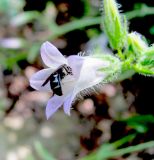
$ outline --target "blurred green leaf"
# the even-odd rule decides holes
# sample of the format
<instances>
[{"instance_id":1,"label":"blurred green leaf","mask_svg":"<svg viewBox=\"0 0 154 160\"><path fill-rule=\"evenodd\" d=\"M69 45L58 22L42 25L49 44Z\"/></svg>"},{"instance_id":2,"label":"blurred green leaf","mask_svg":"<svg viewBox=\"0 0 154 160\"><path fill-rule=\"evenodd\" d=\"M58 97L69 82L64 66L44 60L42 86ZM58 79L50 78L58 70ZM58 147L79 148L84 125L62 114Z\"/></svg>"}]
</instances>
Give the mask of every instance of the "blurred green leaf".
<instances>
[{"instance_id":1,"label":"blurred green leaf","mask_svg":"<svg viewBox=\"0 0 154 160\"><path fill-rule=\"evenodd\" d=\"M25 159L28 160L35 160L34 156L30 155L27 155L29 156Z\"/></svg>"},{"instance_id":2,"label":"blurred green leaf","mask_svg":"<svg viewBox=\"0 0 154 160\"><path fill-rule=\"evenodd\" d=\"M37 43L33 45L30 49L28 54L27 59L29 63L33 63L36 59L39 53L40 47L41 44L37 44Z\"/></svg>"},{"instance_id":3,"label":"blurred green leaf","mask_svg":"<svg viewBox=\"0 0 154 160\"><path fill-rule=\"evenodd\" d=\"M114 149L114 145L113 144L115 143L111 144L107 144L103 145L96 151L87 156L82 158L81 160L107 160L107 159L119 157L126 154L139 151L149 148L153 148L154 146L154 141L149 141L151 142L147 142L133 146L125 147L127 148L118 149ZM129 142L128 140L127 142ZM126 139L127 141L127 138ZM129 138L128 139L129 141Z\"/></svg>"},{"instance_id":4,"label":"blurred green leaf","mask_svg":"<svg viewBox=\"0 0 154 160\"><path fill-rule=\"evenodd\" d=\"M4 63L2 63L6 65L3 67L10 69L14 68L12 67L15 66L17 62L21 60L25 60L27 56L27 54L23 53L19 54L12 55L4 59Z\"/></svg>"},{"instance_id":5,"label":"blurred green leaf","mask_svg":"<svg viewBox=\"0 0 154 160\"><path fill-rule=\"evenodd\" d=\"M112 158L112 152L114 152L116 148L117 148L123 145L124 144L129 142L135 138L135 134L131 134L133 135L129 135L115 142L107 144L103 144L98 150L83 158L80 160L104 160L108 158L108 157Z\"/></svg>"},{"instance_id":6,"label":"blurred green leaf","mask_svg":"<svg viewBox=\"0 0 154 160\"><path fill-rule=\"evenodd\" d=\"M154 27L153 25L150 29L150 34L154 35Z\"/></svg>"},{"instance_id":7,"label":"blurred green leaf","mask_svg":"<svg viewBox=\"0 0 154 160\"><path fill-rule=\"evenodd\" d=\"M0 112L2 110L3 111L4 110L7 103L5 98L0 98Z\"/></svg>"},{"instance_id":8,"label":"blurred green leaf","mask_svg":"<svg viewBox=\"0 0 154 160\"><path fill-rule=\"evenodd\" d=\"M25 2L24 0L0 0L0 12L4 13L12 17L13 16L17 14L18 13L20 12L23 7Z\"/></svg>"},{"instance_id":9,"label":"blurred green leaf","mask_svg":"<svg viewBox=\"0 0 154 160\"><path fill-rule=\"evenodd\" d=\"M37 141L38 142L35 142L34 146L35 144L35 149L37 153L40 157L41 158L43 159L41 160L55 160L55 158L45 149L41 143Z\"/></svg>"},{"instance_id":10,"label":"blurred green leaf","mask_svg":"<svg viewBox=\"0 0 154 160\"><path fill-rule=\"evenodd\" d=\"M35 11L26 11L28 12L24 12L19 14L11 19L11 22L10 22L12 26L14 26L18 27L26 24L32 22L37 19L41 17L39 16L41 16L39 12Z\"/></svg>"},{"instance_id":11,"label":"blurred green leaf","mask_svg":"<svg viewBox=\"0 0 154 160\"><path fill-rule=\"evenodd\" d=\"M148 124L150 124L154 123L154 116L152 115L138 115L131 117L124 120L121 120L127 123L127 125L131 127L132 128L133 128L140 133L145 133L148 129Z\"/></svg>"},{"instance_id":12,"label":"blurred green leaf","mask_svg":"<svg viewBox=\"0 0 154 160\"><path fill-rule=\"evenodd\" d=\"M153 15L154 13L154 7L150 7L144 4L145 3L139 3L141 4L137 4L135 9L131 11L125 13L125 14L128 19L132 19L138 17L144 17L148 15Z\"/></svg>"}]
</instances>

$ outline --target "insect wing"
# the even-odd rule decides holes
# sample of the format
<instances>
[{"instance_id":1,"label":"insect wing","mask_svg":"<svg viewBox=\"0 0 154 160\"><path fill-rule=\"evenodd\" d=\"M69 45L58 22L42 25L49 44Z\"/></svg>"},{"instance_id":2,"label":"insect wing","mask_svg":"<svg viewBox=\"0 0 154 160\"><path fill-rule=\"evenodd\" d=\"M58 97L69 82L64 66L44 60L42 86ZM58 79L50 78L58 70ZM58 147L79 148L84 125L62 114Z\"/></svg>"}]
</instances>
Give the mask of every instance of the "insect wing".
<instances>
[{"instance_id":1,"label":"insect wing","mask_svg":"<svg viewBox=\"0 0 154 160\"><path fill-rule=\"evenodd\" d=\"M64 95L62 93L61 82L61 78L59 73L57 72L56 72L53 74L52 75L50 79L50 84L52 91L53 89L53 93L54 93L59 96L60 96Z\"/></svg>"},{"instance_id":2,"label":"insect wing","mask_svg":"<svg viewBox=\"0 0 154 160\"><path fill-rule=\"evenodd\" d=\"M70 67L65 64L60 66L56 69L58 70L56 70L46 79L42 85L43 86L45 86L50 80L50 85L51 89L53 92L55 94L59 96L62 96L63 95L62 90L61 84L61 80L65 78L65 76L69 75L73 75L72 70Z\"/></svg>"}]
</instances>

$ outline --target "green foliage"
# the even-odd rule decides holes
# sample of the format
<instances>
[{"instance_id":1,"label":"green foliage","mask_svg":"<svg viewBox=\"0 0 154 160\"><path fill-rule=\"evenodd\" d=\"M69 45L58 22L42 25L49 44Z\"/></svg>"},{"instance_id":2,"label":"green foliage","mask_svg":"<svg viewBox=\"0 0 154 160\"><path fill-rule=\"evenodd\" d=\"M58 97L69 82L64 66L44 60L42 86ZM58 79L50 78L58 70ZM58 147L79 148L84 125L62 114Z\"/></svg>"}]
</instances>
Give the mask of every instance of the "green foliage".
<instances>
[{"instance_id":1,"label":"green foliage","mask_svg":"<svg viewBox=\"0 0 154 160\"><path fill-rule=\"evenodd\" d=\"M147 75L152 76L154 75L154 46L152 46L148 48L144 51L143 56L141 56L138 60L138 62L135 66L135 70L139 73Z\"/></svg>"},{"instance_id":2,"label":"green foliage","mask_svg":"<svg viewBox=\"0 0 154 160\"><path fill-rule=\"evenodd\" d=\"M143 3L144 4L140 3L136 3L138 4L135 4L134 9L133 11L130 11L126 13L126 17L130 19L132 19L138 17L144 17L148 15L153 15L154 13L154 7L150 7Z\"/></svg>"},{"instance_id":3,"label":"green foliage","mask_svg":"<svg viewBox=\"0 0 154 160\"><path fill-rule=\"evenodd\" d=\"M83 0L85 7L85 12L84 16L80 19L75 19L72 21L67 23L60 26L56 25L55 19L56 13L54 5L52 3L48 3L46 8L41 15L38 11L28 11L24 12L22 9L24 5L24 1L22 0L20 2L16 0L10 1L12 0L2 0L0 3L0 10L4 15L1 20L1 23L5 25L10 25L16 27L16 29L19 29L25 25L29 23L37 24L41 28L39 29L48 31L48 34L42 37L32 39L27 39L26 37L20 36L20 37L25 43L20 47L24 50L25 54L23 58L28 60L28 62L32 63L36 60L39 53L39 47L42 42L46 40L52 40L65 34L71 31L78 29L82 29L89 26L97 25L102 23L102 17L97 16L92 18L92 15L98 15L98 11L92 12L95 8L92 8L87 0ZM124 44L127 45L125 42L127 39L126 34L127 36L127 25L126 18L118 12L118 8L116 3L111 1L109 4L112 9L111 15L114 15L115 19L112 22L112 17L110 17L110 20L104 19L104 23L106 23L106 28L105 33L109 32L111 38L107 38L112 39L111 44L113 43L113 46L118 46L121 48ZM131 19L136 17L154 14L153 7L149 7L143 4L141 4L132 11L125 13L127 19ZM20 56L20 50L17 50L13 53L15 58L10 61L6 59L11 57L1 52L0 54L1 64L3 67L7 67L14 68L14 67L18 61L23 56ZM128 73L127 76L122 76L127 74L123 70L123 68L121 73L124 75L119 75L119 77L129 77ZM34 24L33 32L38 32L38 26L36 29ZM120 55L121 51L118 49L119 58L123 58L122 54ZM136 71L140 70L140 65L138 65L135 70ZM110 21L110 27L112 23L112 28L108 27L108 22L106 21ZM108 14L110 14L109 7L107 7ZM116 34L110 34L113 33L113 28ZM105 9L103 16L105 18ZM116 24L114 28L114 22ZM109 29L112 32L110 33ZM114 4L112 7L112 3ZM128 70L126 72L129 73ZM129 68L129 66L126 67ZM118 47L113 47L116 48Z\"/></svg>"},{"instance_id":4,"label":"green foliage","mask_svg":"<svg viewBox=\"0 0 154 160\"><path fill-rule=\"evenodd\" d=\"M136 72L144 75L153 76L154 74L154 46L149 47L146 41L146 38L135 32L131 33L127 32L127 19L122 20L123 18L119 12L117 4L114 0L103 0L103 7L104 11L103 16L103 28L107 36L112 49L117 50L117 55L120 60L113 56L109 57L105 55L97 57L106 60L106 57L111 64L110 69L102 70L102 72L106 72L109 76L110 80L114 81L115 77L114 77L113 73L119 73L117 79L121 80L129 77ZM118 149L113 145L117 143L104 145L94 152L88 156L83 158L82 160L103 160L116 157L121 156L127 153L138 151L148 148L154 147L154 141L148 142L134 146L129 147L121 149ZM139 133L144 133L148 131L148 124L154 123L154 117L150 115L144 116L137 116L129 118L124 120L128 126L134 129ZM130 142L130 140L127 136L125 141ZM146 6L142 6L142 10L147 9ZM109 70L113 69L113 72ZM107 79L108 83L110 81Z\"/></svg>"},{"instance_id":5,"label":"green foliage","mask_svg":"<svg viewBox=\"0 0 154 160\"><path fill-rule=\"evenodd\" d=\"M128 47L126 51L124 52L127 54L126 52L132 53L132 57L133 56L136 58L142 55L143 53L144 55L144 50L145 52L148 47L148 45L142 35L139 34L135 32L128 34L127 38L128 42Z\"/></svg>"},{"instance_id":6,"label":"green foliage","mask_svg":"<svg viewBox=\"0 0 154 160\"><path fill-rule=\"evenodd\" d=\"M153 25L150 29L150 32L153 36L154 34L154 27Z\"/></svg>"},{"instance_id":7,"label":"green foliage","mask_svg":"<svg viewBox=\"0 0 154 160\"><path fill-rule=\"evenodd\" d=\"M103 0L103 15L98 17L98 11L91 7L88 0L83 1L85 4L85 15L80 19L76 19L72 17L73 20L65 24L58 26L55 20L54 4L49 3L43 13L40 13L36 11L23 11L24 1L22 0L0 0L1 25L5 28L5 26L14 27L18 32L11 35L19 36L20 41L25 42L18 48L11 49L0 45L0 65L4 68L8 68L12 69L17 67L17 62L24 59L31 63L35 62L38 56L41 43L46 40L53 40L70 32L79 29L85 29L86 27L103 24L103 30L106 34L112 49L116 52L116 56L113 54L105 54L98 50L95 50L95 55L93 56L108 62L109 66L100 71L104 72L107 76L104 82L109 82L120 81L130 77L136 73L142 74L148 76L154 76L154 46L149 46L145 37L135 32L130 33L128 32L127 19L132 19L136 17L142 17L154 14L154 7L149 7L144 4L137 4L134 10L125 13L125 16L119 12L117 3L113 0ZM104 144L97 150L81 160L104 160L109 158L113 158L124 155L124 154L139 151L148 148L154 147L154 142L149 142L121 149L117 149L124 144L132 141L136 135L130 135L119 140L119 141L109 144ZM148 124L154 123L154 117L151 115L142 116L138 115L124 120L128 126L134 129L139 133L144 133L148 131ZM54 160L53 156L43 147L41 143L37 142L35 144L35 150L39 156L44 160ZM34 35L28 32L26 28L28 23L32 23ZM91 29L89 33L90 39L94 35L99 34L98 30ZM4 108L6 102L0 100L0 110ZM36 35L42 31L46 32L48 33L37 37ZM154 27L152 27L149 32L154 35ZM34 160L34 156L30 156L26 159ZM23 30L24 34L21 34L21 27L25 27ZM26 35L30 34L30 36Z\"/></svg>"},{"instance_id":8,"label":"green foliage","mask_svg":"<svg viewBox=\"0 0 154 160\"><path fill-rule=\"evenodd\" d=\"M0 13L3 13L8 15L9 16L14 17L12 16L16 15L20 12L24 5L24 0L19 0L21 1L15 0L1 0L0 3Z\"/></svg>"},{"instance_id":9,"label":"green foliage","mask_svg":"<svg viewBox=\"0 0 154 160\"><path fill-rule=\"evenodd\" d=\"M128 126L134 129L138 132L140 133L144 133L148 131L149 127L150 124L154 124L154 116L152 115L138 115L122 120L123 121L127 123L127 127Z\"/></svg>"},{"instance_id":10,"label":"green foliage","mask_svg":"<svg viewBox=\"0 0 154 160\"><path fill-rule=\"evenodd\" d=\"M117 55L121 60L122 65L120 69L121 75L119 75L121 81L121 77L126 77L122 75L127 73L127 78L129 77L128 73L130 72L130 76L132 76L132 73L137 73L145 75L152 76L154 75L154 47L149 47L147 43L146 38L139 34L135 32L129 33L127 31L127 21L125 18L122 22L123 17L118 10L118 6L114 0L104 0L103 2L103 6L104 12L102 18L103 16L103 26L106 34L108 38L110 44L112 48L113 49L117 51ZM146 6L140 5L136 8L142 8L142 10L147 10ZM149 14L152 11L150 10ZM117 66L119 65L117 62ZM114 82L114 77L113 80Z\"/></svg>"},{"instance_id":11,"label":"green foliage","mask_svg":"<svg viewBox=\"0 0 154 160\"><path fill-rule=\"evenodd\" d=\"M121 156L122 156L128 153L140 151L148 148L154 147L154 141L148 142L141 144L135 145L137 146L132 146L120 149L117 149L117 148L133 139L135 135L132 135L125 137L121 139L120 140L113 143L108 144L104 144L96 151L81 159L84 160L106 160L111 158L115 158Z\"/></svg>"},{"instance_id":12,"label":"green foliage","mask_svg":"<svg viewBox=\"0 0 154 160\"><path fill-rule=\"evenodd\" d=\"M44 148L46 147L42 147L44 146L39 142L36 142L35 145L35 149L40 158L44 160L55 160L55 158Z\"/></svg>"},{"instance_id":13,"label":"green foliage","mask_svg":"<svg viewBox=\"0 0 154 160\"><path fill-rule=\"evenodd\" d=\"M34 20L39 18L40 17L40 13L36 11L29 11L21 13L20 13L11 19L10 23L12 23L10 24L16 27L18 27L34 21Z\"/></svg>"}]
</instances>

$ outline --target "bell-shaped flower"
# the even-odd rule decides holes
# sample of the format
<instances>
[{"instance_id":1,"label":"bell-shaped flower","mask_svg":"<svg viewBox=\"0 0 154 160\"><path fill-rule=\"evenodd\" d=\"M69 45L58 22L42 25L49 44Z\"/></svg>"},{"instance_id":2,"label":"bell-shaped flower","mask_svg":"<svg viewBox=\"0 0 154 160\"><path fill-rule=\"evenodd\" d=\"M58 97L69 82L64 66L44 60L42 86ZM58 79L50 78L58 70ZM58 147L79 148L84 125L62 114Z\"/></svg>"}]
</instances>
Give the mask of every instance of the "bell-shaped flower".
<instances>
[{"instance_id":1,"label":"bell-shaped flower","mask_svg":"<svg viewBox=\"0 0 154 160\"><path fill-rule=\"evenodd\" d=\"M37 90L43 91L47 91L52 92L53 95L49 100L46 107L46 115L47 119L50 117L63 105L64 111L66 114L70 115L70 112L71 106L79 92L94 86L102 82L106 75L100 71L98 70L109 65L107 61L104 61L97 58L95 58L91 56L85 56L73 55L66 58L62 55L58 49L50 43L48 42L44 42L41 48L41 56L43 61L48 68L47 69L43 69L37 72L31 77L30 82L31 87L32 87ZM50 76L54 74L57 69L64 65L64 64L71 68L72 74L68 74L64 76L62 80L55 79L55 81L50 80ZM56 95L53 90L51 86L54 82L60 83L60 87L59 87L62 91L62 95L60 96ZM48 78L50 82L46 81Z\"/></svg>"}]
</instances>

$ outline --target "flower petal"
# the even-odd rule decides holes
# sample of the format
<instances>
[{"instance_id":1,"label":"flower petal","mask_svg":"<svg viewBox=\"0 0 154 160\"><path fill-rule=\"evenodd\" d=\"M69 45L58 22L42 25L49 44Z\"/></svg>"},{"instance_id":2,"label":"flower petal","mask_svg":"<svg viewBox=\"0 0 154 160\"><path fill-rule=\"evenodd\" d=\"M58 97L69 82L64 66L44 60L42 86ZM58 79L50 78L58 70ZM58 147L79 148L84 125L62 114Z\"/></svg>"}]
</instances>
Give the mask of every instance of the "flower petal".
<instances>
[{"instance_id":1,"label":"flower petal","mask_svg":"<svg viewBox=\"0 0 154 160\"><path fill-rule=\"evenodd\" d=\"M64 102L65 96L58 96L56 95L54 96L50 99L49 100L46 107L46 116L48 120L60 107L61 107Z\"/></svg>"},{"instance_id":2,"label":"flower petal","mask_svg":"<svg viewBox=\"0 0 154 160\"><path fill-rule=\"evenodd\" d=\"M75 78L78 78L80 74L81 68L84 61L84 57L82 57L77 55L74 55L70 56L67 58L69 66L72 68L73 74Z\"/></svg>"},{"instance_id":3,"label":"flower petal","mask_svg":"<svg viewBox=\"0 0 154 160\"><path fill-rule=\"evenodd\" d=\"M60 52L56 47L49 42L48 41L44 43L43 43L41 47L41 56L44 63L49 67L55 70L56 69L61 65L63 64L67 64L67 60L66 59Z\"/></svg>"},{"instance_id":4,"label":"flower petal","mask_svg":"<svg viewBox=\"0 0 154 160\"><path fill-rule=\"evenodd\" d=\"M44 86L41 85L45 82L45 81L51 74L53 71L53 70L49 68L47 69L43 69L39 71L32 75L32 77L30 79L30 86L33 88L37 90L44 91L50 91L50 92L52 91L50 87L50 83L48 83Z\"/></svg>"},{"instance_id":5,"label":"flower petal","mask_svg":"<svg viewBox=\"0 0 154 160\"><path fill-rule=\"evenodd\" d=\"M76 96L79 92L84 90L85 89L92 87L98 84L103 81L103 80L106 76L105 74L97 70L100 68L105 67L109 65L107 62L94 58L87 57L89 58L85 58L80 74L80 76L77 83L76 84L72 93L65 99L64 106L64 112L69 115L70 115L70 110L73 102Z\"/></svg>"},{"instance_id":6,"label":"flower petal","mask_svg":"<svg viewBox=\"0 0 154 160\"><path fill-rule=\"evenodd\" d=\"M72 104L74 97L73 98L72 93L68 95L65 99L63 107L65 114L70 115L70 112Z\"/></svg>"},{"instance_id":7,"label":"flower petal","mask_svg":"<svg viewBox=\"0 0 154 160\"><path fill-rule=\"evenodd\" d=\"M72 76L66 76L68 77L64 78L64 81L63 79L61 83L63 94L66 95L67 95L71 92L72 92L77 82L77 79L73 79L75 78Z\"/></svg>"},{"instance_id":8,"label":"flower petal","mask_svg":"<svg viewBox=\"0 0 154 160\"><path fill-rule=\"evenodd\" d=\"M85 89L93 86L101 82L106 76L102 71L100 71L98 70L104 67L106 67L110 64L106 61L101 60L97 58L86 57L88 58L85 58L80 74L80 76L77 83L76 88L77 88L81 91Z\"/></svg>"},{"instance_id":9,"label":"flower petal","mask_svg":"<svg viewBox=\"0 0 154 160\"><path fill-rule=\"evenodd\" d=\"M77 82L77 78L76 80L73 76L66 76L62 81L61 83L63 95L65 96L64 104L63 108L64 106L64 112L69 115L70 115L70 107L72 106L70 106L68 101L70 96L73 92L73 90Z\"/></svg>"}]
</instances>

